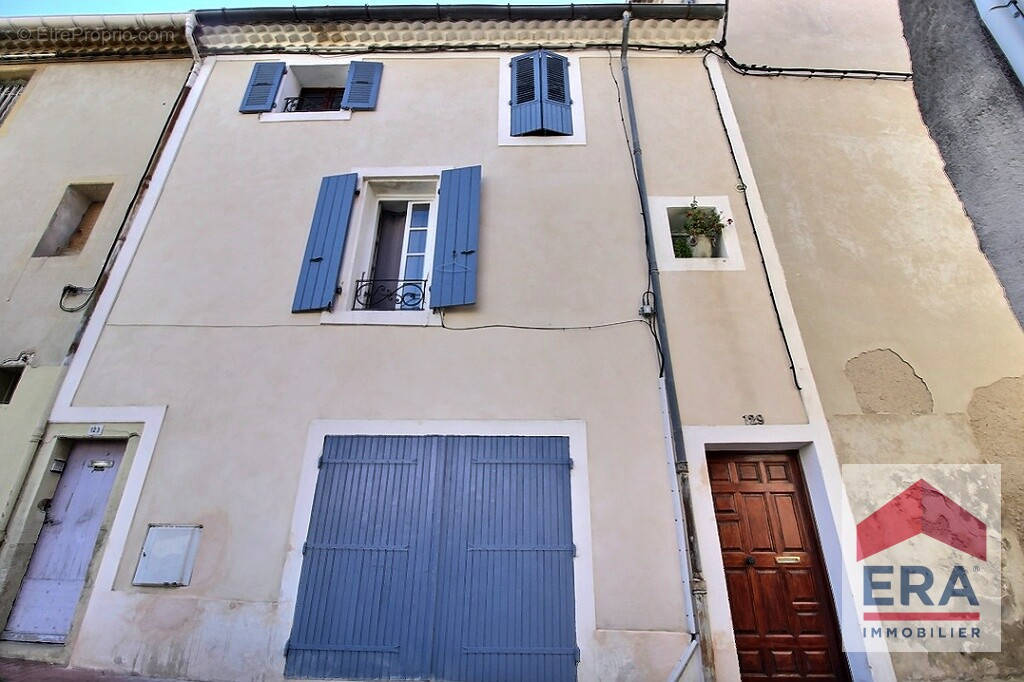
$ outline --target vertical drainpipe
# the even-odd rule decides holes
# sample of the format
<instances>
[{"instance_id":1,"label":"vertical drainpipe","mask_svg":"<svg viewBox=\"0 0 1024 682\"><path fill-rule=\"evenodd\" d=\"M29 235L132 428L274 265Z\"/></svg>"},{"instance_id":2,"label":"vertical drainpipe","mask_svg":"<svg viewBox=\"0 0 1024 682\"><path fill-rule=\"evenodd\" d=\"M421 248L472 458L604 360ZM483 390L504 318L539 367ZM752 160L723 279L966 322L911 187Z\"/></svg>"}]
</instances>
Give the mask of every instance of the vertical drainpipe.
<instances>
[{"instance_id":1,"label":"vertical drainpipe","mask_svg":"<svg viewBox=\"0 0 1024 682\"><path fill-rule=\"evenodd\" d=\"M631 144L645 233L646 249L651 286L655 300L654 314L663 357L659 385L666 431L666 446L670 452L675 469L670 474L671 488L679 493L673 495L676 528L682 574L686 623L691 640L667 678L671 682L678 680L698 650L700 640L695 616L691 556L698 566L695 543L691 542L687 530L691 523L692 516L688 492L687 467L682 434L682 427L666 326L660 305L662 300L660 277L657 268L651 224L649 203L628 65L628 43L631 14L627 10L623 15L623 31L620 61L630 128Z\"/></svg>"}]
</instances>

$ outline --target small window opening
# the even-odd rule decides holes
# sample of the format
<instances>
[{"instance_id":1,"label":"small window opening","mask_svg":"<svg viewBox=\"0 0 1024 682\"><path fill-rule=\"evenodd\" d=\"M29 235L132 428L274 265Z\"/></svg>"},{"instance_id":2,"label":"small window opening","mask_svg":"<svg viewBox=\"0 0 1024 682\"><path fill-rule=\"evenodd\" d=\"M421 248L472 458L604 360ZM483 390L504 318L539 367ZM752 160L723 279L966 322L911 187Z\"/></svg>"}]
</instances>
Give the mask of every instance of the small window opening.
<instances>
[{"instance_id":1,"label":"small window opening","mask_svg":"<svg viewBox=\"0 0 1024 682\"><path fill-rule=\"evenodd\" d=\"M28 78L17 78L13 79L0 79L0 126L13 108L16 101L23 91L28 82Z\"/></svg>"},{"instance_id":2,"label":"small window opening","mask_svg":"<svg viewBox=\"0 0 1024 682\"><path fill-rule=\"evenodd\" d=\"M298 96L285 99L284 111L291 112L337 111L341 109L341 105L344 92L344 88L301 88Z\"/></svg>"},{"instance_id":3,"label":"small window opening","mask_svg":"<svg viewBox=\"0 0 1024 682\"><path fill-rule=\"evenodd\" d=\"M42 237L33 252L33 257L45 257L77 254L81 251L98 219L107 198L112 188L112 184L78 184L68 186Z\"/></svg>"},{"instance_id":4,"label":"small window opening","mask_svg":"<svg viewBox=\"0 0 1024 682\"><path fill-rule=\"evenodd\" d=\"M11 401L16 388L23 374L24 366L6 366L0 367L0 404L9 404Z\"/></svg>"},{"instance_id":5,"label":"small window opening","mask_svg":"<svg viewBox=\"0 0 1024 682\"><path fill-rule=\"evenodd\" d=\"M723 258L727 256L722 235L725 223L715 207L692 206L667 208L673 250L675 258ZM719 226L717 232L712 227L716 222Z\"/></svg>"}]
</instances>

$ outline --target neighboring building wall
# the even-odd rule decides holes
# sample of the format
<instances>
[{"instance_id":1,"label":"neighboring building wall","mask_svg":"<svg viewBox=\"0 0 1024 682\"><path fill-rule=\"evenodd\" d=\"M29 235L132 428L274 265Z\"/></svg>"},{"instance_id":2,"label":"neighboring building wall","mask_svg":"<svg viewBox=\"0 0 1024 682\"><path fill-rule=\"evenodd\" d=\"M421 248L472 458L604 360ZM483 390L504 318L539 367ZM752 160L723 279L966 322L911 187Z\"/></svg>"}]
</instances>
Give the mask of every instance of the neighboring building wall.
<instances>
[{"instance_id":1,"label":"neighboring building wall","mask_svg":"<svg viewBox=\"0 0 1024 682\"><path fill-rule=\"evenodd\" d=\"M1019 189L1024 181L1024 139L1020 133L1024 112L1024 87L982 23L973 3L951 0L925 3L900 1L903 24L915 76L914 88L924 121L941 154L946 171L976 231L981 248L997 273L1019 321L1024 321L1024 200ZM1020 30L1024 32L1024 19L1018 21Z\"/></svg>"},{"instance_id":2,"label":"neighboring building wall","mask_svg":"<svg viewBox=\"0 0 1024 682\"><path fill-rule=\"evenodd\" d=\"M1021 516L1024 505L1023 436L1019 416L1024 410L1024 339L992 268L981 251L919 112L914 88L907 82L752 77L728 73L728 85L763 196L840 462L988 462L1002 464L1004 619L1002 653L966 656L951 654L892 656L899 679L1017 679L1024 671L1021 623L1024 596ZM730 3L728 49L739 61L772 65L907 70L908 62L895 1L856 5L749 2ZM980 213L1013 228L1010 203L998 192L975 195ZM960 147L999 153L1013 148L1015 138L989 129L982 138L961 140ZM783 41L780 36L795 26L810 27ZM958 79L978 76L966 68ZM918 93L932 86L918 79ZM956 27L957 36L974 28Z\"/></svg>"},{"instance_id":3,"label":"neighboring building wall","mask_svg":"<svg viewBox=\"0 0 1024 682\"><path fill-rule=\"evenodd\" d=\"M57 303L65 284L90 286L99 273L111 242L130 202L188 70L190 61L156 61L63 63L0 67L0 78L29 76L29 82L0 128L0 214L3 218L0 246L0 363L29 353L30 359L10 404L0 406L0 528L6 528L21 482L27 471L63 371L62 364L82 323L83 313L61 312ZM33 253L69 183L113 183L113 187L85 245L78 254L52 257L33 257ZM84 300L80 297L68 300L72 306Z\"/></svg>"},{"instance_id":4,"label":"neighboring building wall","mask_svg":"<svg viewBox=\"0 0 1024 682\"><path fill-rule=\"evenodd\" d=\"M291 301L321 177L362 168L482 164L479 304L445 314L452 327L494 324L565 326L635 319L647 278L643 233L607 52L579 53L588 144L577 146L499 147L497 125L500 54L377 57L385 68L377 108L342 121L268 123L237 112L252 61L217 60L161 198L73 404L169 406L112 590L94 595L71 660L83 665L203 679L280 678L291 604L281 603L282 577L307 434L315 419L583 420L586 426L591 536L574 539L592 552L596 628L581 631L581 679L655 679L665 677L688 643L653 344L644 323L579 331L323 325L320 314L291 314ZM664 126L690 118L695 132L715 122L699 58L636 58L642 108ZM203 537L191 586L175 593L130 585L148 523L203 523ZM703 321L709 345L742 344L738 359L720 369L741 392L721 391L695 420L733 420L745 400L741 374L755 370L784 390L788 375L777 341L731 340L728 329L715 336ZM709 159L700 167L672 164L672 154L658 155L659 192L730 193L729 159L721 136L707 146ZM667 94L648 85L673 74L703 90L703 105L692 106L686 86ZM777 419L800 420L799 407L782 402ZM757 288L757 270L734 275ZM677 144L698 143L696 132ZM763 346L765 369L755 369Z\"/></svg>"}]
</instances>

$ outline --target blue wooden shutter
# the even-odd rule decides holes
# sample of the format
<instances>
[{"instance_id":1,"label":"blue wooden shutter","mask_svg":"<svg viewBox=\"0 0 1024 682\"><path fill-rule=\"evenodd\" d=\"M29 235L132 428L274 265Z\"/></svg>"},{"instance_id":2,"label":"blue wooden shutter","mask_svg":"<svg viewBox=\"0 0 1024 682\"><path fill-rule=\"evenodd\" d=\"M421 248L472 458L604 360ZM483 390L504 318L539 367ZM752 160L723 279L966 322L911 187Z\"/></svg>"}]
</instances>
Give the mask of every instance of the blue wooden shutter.
<instances>
[{"instance_id":1,"label":"blue wooden shutter","mask_svg":"<svg viewBox=\"0 0 1024 682\"><path fill-rule=\"evenodd\" d=\"M440 552L438 612L434 638L433 677L446 680L522 682L573 682L576 678L577 650L576 646L569 454L567 437L446 437L446 482L440 515L446 525Z\"/></svg>"},{"instance_id":2,"label":"blue wooden shutter","mask_svg":"<svg viewBox=\"0 0 1024 682\"><path fill-rule=\"evenodd\" d=\"M299 312L328 309L332 308L337 289L349 221L358 179L357 173L325 177L322 181L293 302L292 312Z\"/></svg>"},{"instance_id":3,"label":"blue wooden shutter","mask_svg":"<svg viewBox=\"0 0 1024 682\"><path fill-rule=\"evenodd\" d=\"M510 135L515 136L527 135L542 131L541 91L541 50L526 54L517 56L510 60L511 79L510 105L511 109Z\"/></svg>"},{"instance_id":4,"label":"blue wooden shutter","mask_svg":"<svg viewBox=\"0 0 1024 682\"><path fill-rule=\"evenodd\" d=\"M267 112L272 111L281 80L287 68L284 62L261 62L254 65L239 111L243 113L254 113Z\"/></svg>"},{"instance_id":5,"label":"blue wooden shutter","mask_svg":"<svg viewBox=\"0 0 1024 682\"><path fill-rule=\"evenodd\" d=\"M479 223L481 166L472 166L442 171L440 183L438 213L430 291L430 307L437 308L473 304L476 300L477 258Z\"/></svg>"},{"instance_id":6,"label":"blue wooden shutter","mask_svg":"<svg viewBox=\"0 0 1024 682\"><path fill-rule=\"evenodd\" d=\"M568 59L561 55L546 51L542 51L541 64L541 88L542 98L541 107L542 111L541 116L543 128L547 133L561 135L571 135L573 130L572 123L571 100L569 88Z\"/></svg>"},{"instance_id":7,"label":"blue wooden shutter","mask_svg":"<svg viewBox=\"0 0 1024 682\"><path fill-rule=\"evenodd\" d=\"M435 515L440 437L368 436L326 437L304 554L285 671L286 677L365 679L422 679L429 674L436 577L437 519Z\"/></svg>"},{"instance_id":8,"label":"blue wooden shutter","mask_svg":"<svg viewBox=\"0 0 1024 682\"><path fill-rule=\"evenodd\" d=\"M347 81L341 104L342 109L359 110L375 110L382 74L383 64L378 62L354 61L349 64Z\"/></svg>"}]
</instances>

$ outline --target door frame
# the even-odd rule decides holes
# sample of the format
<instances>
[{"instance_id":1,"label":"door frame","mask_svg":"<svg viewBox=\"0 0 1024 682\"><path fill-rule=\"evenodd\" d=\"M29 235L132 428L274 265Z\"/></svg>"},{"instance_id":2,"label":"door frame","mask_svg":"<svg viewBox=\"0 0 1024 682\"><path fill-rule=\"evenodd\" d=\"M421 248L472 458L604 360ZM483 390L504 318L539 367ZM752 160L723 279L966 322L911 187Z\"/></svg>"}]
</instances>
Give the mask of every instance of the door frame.
<instances>
[{"instance_id":1,"label":"door frame","mask_svg":"<svg viewBox=\"0 0 1024 682\"><path fill-rule=\"evenodd\" d=\"M562 436L569 438L569 455L573 462L570 474L571 521L576 554L573 560L576 640L581 655L577 668L579 679L591 679L587 669L596 663L596 620L590 516L590 503L585 421L577 420L526 421L512 420L316 420L311 423L303 456L279 593L275 639L280 644L278 667L283 677L286 660L285 653L292 626L302 564L302 547L306 540L319 471L318 463L326 436L354 435L463 436Z\"/></svg>"},{"instance_id":2,"label":"door frame","mask_svg":"<svg viewBox=\"0 0 1024 682\"><path fill-rule=\"evenodd\" d=\"M888 650L864 654L865 646L851 588L844 575L844 561L852 565L854 557L842 554L840 540L840 520L853 521L837 465L833 468L821 454L832 450L821 445L822 434L808 424L791 425L739 426L683 426L683 437L689 471L689 488L692 501L694 532L706 589L704 641L711 642L714 679L741 679L725 575L708 471L708 458L719 452L771 452L788 451L796 453L823 562L825 575L852 679L859 681L896 682Z\"/></svg>"},{"instance_id":3,"label":"door frame","mask_svg":"<svg viewBox=\"0 0 1024 682\"><path fill-rule=\"evenodd\" d=\"M66 460L76 442L96 441L124 443L124 454L107 500L97 539L86 573L85 585L79 597L68 635L63 643L43 643L0 640L0 656L38 660L66 665L69 661L89 599L94 589L102 557L109 543L109 536L138 446L142 424L102 423L102 434L89 436L90 424L53 423L48 426L34 456L12 513L6 537L0 550L0 616L5 624L21 586L42 527L44 515L38 506L42 500L53 497L62 475L50 470L55 461Z\"/></svg>"}]
</instances>

